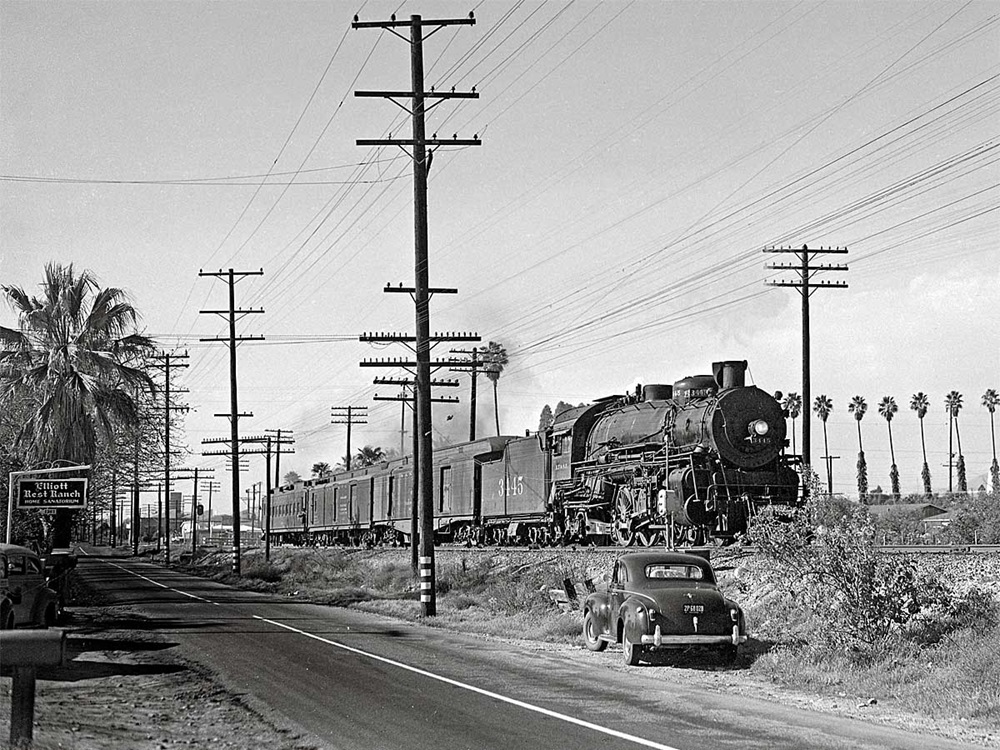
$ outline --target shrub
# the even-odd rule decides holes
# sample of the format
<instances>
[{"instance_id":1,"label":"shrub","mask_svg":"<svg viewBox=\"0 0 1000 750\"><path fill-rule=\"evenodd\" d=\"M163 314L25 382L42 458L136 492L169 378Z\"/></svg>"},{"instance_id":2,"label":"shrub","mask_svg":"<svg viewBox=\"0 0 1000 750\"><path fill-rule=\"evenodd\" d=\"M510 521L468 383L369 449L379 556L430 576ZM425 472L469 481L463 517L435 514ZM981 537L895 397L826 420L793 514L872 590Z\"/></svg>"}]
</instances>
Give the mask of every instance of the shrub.
<instances>
[{"instance_id":1,"label":"shrub","mask_svg":"<svg viewBox=\"0 0 1000 750\"><path fill-rule=\"evenodd\" d=\"M843 651L862 658L874 658L890 640L901 637L906 626L920 613L924 613L923 627L932 631L950 627L949 621L964 616L959 601L942 587L918 580L913 562L904 556L887 554L878 549L879 535L874 522L863 505L842 506L826 502L813 486L810 503L789 517L786 511L780 516L766 509L750 528L749 539L773 565L767 574L773 594L771 608L782 612L786 622L792 622L795 634L821 649ZM969 598L965 606L980 609L984 602Z\"/></svg>"}]
</instances>

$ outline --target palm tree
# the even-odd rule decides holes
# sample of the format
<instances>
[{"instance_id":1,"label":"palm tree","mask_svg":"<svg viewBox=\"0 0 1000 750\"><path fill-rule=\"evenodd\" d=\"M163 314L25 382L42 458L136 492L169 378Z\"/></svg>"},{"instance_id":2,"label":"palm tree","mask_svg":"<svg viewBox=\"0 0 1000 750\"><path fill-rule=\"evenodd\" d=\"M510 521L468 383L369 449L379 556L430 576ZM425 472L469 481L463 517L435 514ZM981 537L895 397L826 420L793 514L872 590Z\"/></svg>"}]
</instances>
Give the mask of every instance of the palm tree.
<instances>
[{"instance_id":1,"label":"palm tree","mask_svg":"<svg viewBox=\"0 0 1000 750\"><path fill-rule=\"evenodd\" d=\"M788 415L792 422L792 454L797 453L795 441L795 421L801 413L802 405L802 398L798 393L791 392L785 397L781 403L782 408L789 413Z\"/></svg>"},{"instance_id":2,"label":"palm tree","mask_svg":"<svg viewBox=\"0 0 1000 750\"><path fill-rule=\"evenodd\" d=\"M833 493L832 468L830 454L828 444L827 421L833 409L833 402L827 395L821 394L815 398L813 406L814 411L823 423L824 445L827 469L828 483L828 492L831 497Z\"/></svg>"},{"instance_id":3,"label":"palm tree","mask_svg":"<svg viewBox=\"0 0 1000 750\"><path fill-rule=\"evenodd\" d=\"M72 265L48 263L40 297L30 297L22 288L5 285L0 288L18 317L19 329L0 328L0 405L21 398L29 398L32 410L17 439L27 465L58 461L91 465L103 447L112 443L115 427L131 429L140 423L134 395L139 388L153 392L153 382L141 367L145 357L154 351L154 341L135 332L138 314L121 288L100 288L95 277L88 271L77 273ZM74 512L61 510L56 513L52 542L53 547L69 547Z\"/></svg>"},{"instance_id":4,"label":"palm tree","mask_svg":"<svg viewBox=\"0 0 1000 750\"><path fill-rule=\"evenodd\" d=\"M331 472L331 468L329 462L317 462L313 464L311 471L314 477L323 477L329 475Z\"/></svg>"},{"instance_id":5,"label":"palm tree","mask_svg":"<svg viewBox=\"0 0 1000 750\"><path fill-rule=\"evenodd\" d=\"M932 495L931 478L927 461L924 428L923 420L926 415L930 405L929 397L924 392L918 392L911 397L910 406L911 410L916 412L920 423L921 443L922 447L923 463L921 474L925 496L929 497Z\"/></svg>"},{"instance_id":6,"label":"palm tree","mask_svg":"<svg viewBox=\"0 0 1000 750\"><path fill-rule=\"evenodd\" d=\"M891 429L891 422L898 410L898 406L895 400L892 396L884 396L881 400L878 406L879 414L886 420L889 438L891 461L890 477L891 485L891 490L894 498L898 499L900 494L899 479L899 475L894 455L894 448Z\"/></svg>"},{"instance_id":7,"label":"palm tree","mask_svg":"<svg viewBox=\"0 0 1000 750\"><path fill-rule=\"evenodd\" d=\"M498 437L500 432L499 414L497 396L497 383L502 372L509 362L506 349L500 343L490 341L483 353L483 370L493 385L496 428Z\"/></svg>"},{"instance_id":8,"label":"palm tree","mask_svg":"<svg viewBox=\"0 0 1000 750\"><path fill-rule=\"evenodd\" d=\"M953 454L951 440L953 424L958 451L958 461L956 466L959 490L961 492L967 492L967 486L964 457L962 453L958 420L958 415L963 405L962 403L963 397L958 391L953 390L945 396L945 405L949 415L949 492L952 492L952 466Z\"/></svg>"},{"instance_id":9,"label":"palm tree","mask_svg":"<svg viewBox=\"0 0 1000 750\"><path fill-rule=\"evenodd\" d=\"M1000 405L1000 395L996 390L991 388L986 390L982 397L982 405L987 408L991 416L991 436L993 457L990 472L992 488L993 492L1000 492L1000 465L998 465L996 446L994 417L997 406Z\"/></svg>"},{"instance_id":10,"label":"palm tree","mask_svg":"<svg viewBox=\"0 0 1000 750\"><path fill-rule=\"evenodd\" d=\"M386 458L382 448L368 445L364 445L357 453L354 459L354 463L359 467L372 466L381 462Z\"/></svg>"},{"instance_id":11,"label":"palm tree","mask_svg":"<svg viewBox=\"0 0 1000 750\"><path fill-rule=\"evenodd\" d=\"M854 395L848 407L849 412L853 415L857 423L859 443L859 450L857 466L857 480L859 496L859 502L865 504L867 499L868 489L867 467L863 449L861 427L861 421L867 411L867 404L864 398L859 395Z\"/></svg>"}]
</instances>

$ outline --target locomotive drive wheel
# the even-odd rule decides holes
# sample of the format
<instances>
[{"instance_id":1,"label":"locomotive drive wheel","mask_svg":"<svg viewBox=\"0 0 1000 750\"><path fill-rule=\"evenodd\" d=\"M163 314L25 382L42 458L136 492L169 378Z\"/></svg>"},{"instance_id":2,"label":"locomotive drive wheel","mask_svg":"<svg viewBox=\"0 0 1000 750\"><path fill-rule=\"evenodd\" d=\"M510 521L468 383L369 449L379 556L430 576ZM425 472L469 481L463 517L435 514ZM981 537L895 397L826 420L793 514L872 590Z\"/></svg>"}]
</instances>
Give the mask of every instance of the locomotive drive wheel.
<instances>
[{"instance_id":1,"label":"locomotive drive wheel","mask_svg":"<svg viewBox=\"0 0 1000 750\"><path fill-rule=\"evenodd\" d=\"M635 506L635 500L631 489L623 486L619 488L616 495L613 524L613 536L616 544L620 546L631 546L634 541L634 535L631 525L631 520L634 514Z\"/></svg>"},{"instance_id":2,"label":"locomotive drive wheel","mask_svg":"<svg viewBox=\"0 0 1000 750\"><path fill-rule=\"evenodd\" d=\"M631 666L638 666L640 663L644 648L640 645L632 643L628 637L627 633L623 633L622 639L623 651L623 660L626 665Z\"/></svg>"},{"instance_id":3,"label":"locomotive drive wheel","mask_svg":"<svg viewBox=\"0 0 1000 750\"><path fill-rule=\"evenodd\" d=\"M588 611L585 615L583 629L583 634L586 646L590 651L601 652L607 647L607 642L599 638L596 622L592 612Z\"/></svg>"}]
</instances>

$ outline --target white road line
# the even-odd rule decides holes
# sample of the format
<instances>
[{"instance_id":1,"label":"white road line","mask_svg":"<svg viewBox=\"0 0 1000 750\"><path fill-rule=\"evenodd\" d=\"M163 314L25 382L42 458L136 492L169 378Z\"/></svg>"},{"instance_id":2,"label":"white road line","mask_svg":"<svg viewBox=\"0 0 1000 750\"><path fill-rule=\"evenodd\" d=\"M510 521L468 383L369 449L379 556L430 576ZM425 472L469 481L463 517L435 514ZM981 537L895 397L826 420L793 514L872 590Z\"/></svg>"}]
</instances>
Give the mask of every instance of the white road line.
<instances>
[{"instance_id":1,"label":"white road line","mask_svg":"<svg viewBox=\"0 0 1000 750\"><path fill-rule=\"evenodd\" d=\"M367 652L264 617L252 615L256 619L343 650L403 669L413 673L543 715L642 746L659 750L679 750L673 747L605 727L561 713L505 696L384 657Z\"/></svg>"},{"instance_id":2,"label":"white road line","mask_svg":"<svg viewBox=\"0 0 1000 750\"><path fill-rule=\"evenodd\" d=\"M218 603L204 598L169 586L142 575L120 565L103 560L105 564L119 569L134 576L160 587L179 594L205 603L209 603L215 606L222 606Z\"/></svg>"}]
</instances>

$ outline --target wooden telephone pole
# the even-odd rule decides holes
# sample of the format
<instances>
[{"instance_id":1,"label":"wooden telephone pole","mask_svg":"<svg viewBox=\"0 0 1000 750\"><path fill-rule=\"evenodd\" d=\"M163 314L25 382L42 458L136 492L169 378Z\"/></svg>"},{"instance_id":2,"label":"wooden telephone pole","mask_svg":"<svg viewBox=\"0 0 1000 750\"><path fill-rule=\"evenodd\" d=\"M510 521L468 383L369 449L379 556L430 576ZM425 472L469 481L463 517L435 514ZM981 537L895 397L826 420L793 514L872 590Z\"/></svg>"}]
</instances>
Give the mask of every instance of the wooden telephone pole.
<instances>
[{"instance_id":1,"label":"wooden telephone pole","mask_svg":"<svg viewBox=\"0 0 1000 750\"><path fill-rule=\"evenodd\" d=\"M420 15L412 15L408 21L397 21L394 16L388 21L361 22L355 17L352 28L377 28L387 30L406 40L396 29L406 27L410 28L411 66L411 91L357 91L355 96L386 98L410 113L412 121L412 137L408 139L357 139L358 146L395 146L412 149L414 184L415 279L414 297L416 325L416 419L419 448L414 464L419 467L418 476L421 520L420 589L423 615L430 616L437 614L434 580L432 449L431 428L429 279L428 256L427 177L429 166L427 147L460 146L480 146L479 138L459 139L456 134L452 139L427 138L425 131L426 100L473 99L478 98L477 92L428 92L424 90L423 45L426 27L431 27L426 37L446 26L476 24L471 12L468 18L456 19L423 20ZM400 101L406 99L412 101L409 108Z\"/></svg>"},{"instance_id":2,"label":"wooden telephone pole","mask_svg":"<svg viewBox=\"0 0 1000 750\"><path fill-rule=\"evenodd\" d=\"M165 563L168 568L171 562L170 551L171 534L170 523L170 494L171 480L170 476L171 462L171 447L170 443L171 431L171 410L184 410L188 408L171 405L171 371L175 368L188 368L188 364L177 361L189 359L188 354L176 354L164 353L151 358L161 363L152 366L162 368L165 374L164 401L165 438L164 455L164 484L166 496L165 509ZM175 393L187 392L187 389L175 389Z\"/></svg>"},{"instance_id":3,"label":"wooden telephone pole","mask_svg":"<svg viewBox=\"0 0 1000 750\"><path fill-rule=\"evenodd\" d=\"M199 271L199 277L211 276L227 280L229 307L225 310L202 310L200 314L215 314L227 319L229 326L229 337L213 337L199 339L204 342L222 342L228 344L230 355L230 373L231 409L229 413L215 415L229 418L231 423L231 433L230 440L233 463L232 482L233 525L234 543L232 572L239 577L241 570L240 521L239 432L238 423L241 416L253 416L240 414L238 406L237 371L236 348L238 343L243 341L264 340L264 336L236 336L236 321L246 315L264 313L263 309L240 310L235 307L235 283L248 276L263 276L263 270L243 272L237 272L231 268L227 271L209 272Z\"/></svg>"},{"instance_id":4,"label":"wooden telephone pole","mask_svg":"<svg viewBox=\"0 0 1000 750\"><path fill-rule=\"evenodd\" d=\"M357 424L367 424L367 407L353 407L349 405L345 407L331 407L331 424L347 424L345 468L347 471L351 471L352 446L351 441L352 429L352 425Z\"/></svg>"},{"instance_id":5,"label":"wooden telephone pole","mask_svg":"<svg viewBox=\"0 0 1000 750\"><path fill-rule=\"evenodd\" d=\"M770 254L774 253L793 254L797 256L799 263L771 263L765 267L770 270L787 270L796 272L799 278L792 280L765 281L768 286L792 287L798 289L802 299L802 368L803 420L802 465L811 466L811 412L812 408L810 370L810 319L809 300L814 290L822 288L846 288L848 284L842 281L815 280L816 275L825 272L848 271L847 264L812 264L819 255L840 254L848 254L848 248L820 248L811 250L804 244L801 248L765 248L763 252Z\"/></svg>"}]
</instances>

